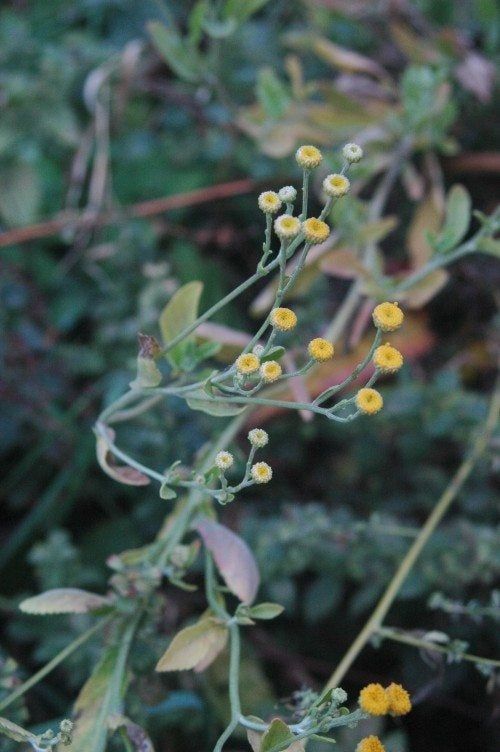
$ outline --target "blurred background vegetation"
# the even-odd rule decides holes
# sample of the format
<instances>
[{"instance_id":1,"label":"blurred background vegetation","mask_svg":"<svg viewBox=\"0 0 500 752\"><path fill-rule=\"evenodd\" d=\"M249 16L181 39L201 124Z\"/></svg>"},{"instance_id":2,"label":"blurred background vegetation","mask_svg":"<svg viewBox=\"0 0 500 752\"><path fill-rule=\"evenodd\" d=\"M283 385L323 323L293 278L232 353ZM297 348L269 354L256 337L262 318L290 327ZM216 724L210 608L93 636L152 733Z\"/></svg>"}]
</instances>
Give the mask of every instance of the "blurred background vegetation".
<instances>
[{"instance_id":1,"label":"blurred background vegetation","mask_svg":"<svg viewBox=\"0 0 500 752\"><path fill-rule=\"evenodd\" d=\"M451 1L266 0L138 3L133 0L10 0L0 8L0 146L1 382L0 445L3 461L2 496L0 698L82 632L89 616L33 618L16 612L21 598L52 586L84 586L103 593L109 574L107 556L152 540L167 510L154 491L117 486L96 467L92 426L101 405L121 395L133 375L138 330L156 334L157 315L179 285L195 278L205 282L203 306L210 305L255 269L263 224L255 199L260 190L299 182L291 155L302 142L322 146L328 168L338 167L338 147L347 141L361 142L367 157L353 172L353 196L338 205L331 244L315 258L292 302L301 322L301 338L325 330L354 279L363 284L364 302L353 310L326 381L337 378L356 356L372 301L381 295L381 283L423 268L433 255L428 233L438 233L445 211L445 195L456 182L465 186L458 214L469 216L468 192L475 210L492 213L500 168L496 66L500 47L500 12L494 0ZM243 694L247 712L264 714L302 685L320 687L357 633L414 536L463 457L471 437L484 419L495 376L496 291L499 277L496 245L484 246L427 276L415 292L397 296L411 312L399 342L408 362L403 372L383 385L387 408L376 419L362 419L346 428L285 414L259 414L271 435L268 459L276 470L272 485L223 513L255 549L263 575L263 597L286 605L285 616L268 626L249 630L244 655ZM448 640L452 649L498 658L499 581L498 464L485 457L420 560L388 617L388 624L429 640ZM343 685L354 693L367 681L403 681L415 696L415 713L384 730L388 750L495 750L493 720L500 687L493 671L386 640L362 653ZM176 624L201 608L201 596L168 590L168 614L159 603L157 617L135 648L129 714L146 727L160 752L209 750L226 712L223 666L217 663L204 676L156 676L150 671ZM198 450L221 425L174 402L122 433L133 453L161 467ZM101 650L96 638L9 710L9 718L33 728L65 716ZM265 287L228 306L203 336L223 340L220 358L237 350L239 332L253 327L267 300ZM378 182L396 164L400 179L376 214L371 199ZM375 251L379 273L366 276L356 258L368 245ZM450 248L477 230L480 220L473 218ZM354 749L356 737L347 735L336 745L340 752Z\"/></svg>"}]
</instances>

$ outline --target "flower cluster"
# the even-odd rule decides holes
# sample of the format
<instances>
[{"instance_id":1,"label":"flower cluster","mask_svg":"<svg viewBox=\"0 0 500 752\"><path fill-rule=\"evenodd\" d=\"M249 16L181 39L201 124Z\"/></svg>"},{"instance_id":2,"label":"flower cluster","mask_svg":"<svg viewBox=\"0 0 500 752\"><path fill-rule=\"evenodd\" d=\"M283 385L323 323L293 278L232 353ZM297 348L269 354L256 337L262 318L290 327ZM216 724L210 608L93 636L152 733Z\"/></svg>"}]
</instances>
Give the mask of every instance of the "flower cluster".
<instances>
[{"instance_id":1,"label":"flower cluster","mask_svg":"<svg viewBox=\"0 0 500 752\"><path fill-rule=\"evenodd\" d=\"M359 704L362 710L371 715L378 716L389 714L395 716L400 716L405 715L411 711L412 707L410 695L400 684L392 683L385 689L380 683L371 683L362 689L359 696Z\"/></svg>"}]
</instances>

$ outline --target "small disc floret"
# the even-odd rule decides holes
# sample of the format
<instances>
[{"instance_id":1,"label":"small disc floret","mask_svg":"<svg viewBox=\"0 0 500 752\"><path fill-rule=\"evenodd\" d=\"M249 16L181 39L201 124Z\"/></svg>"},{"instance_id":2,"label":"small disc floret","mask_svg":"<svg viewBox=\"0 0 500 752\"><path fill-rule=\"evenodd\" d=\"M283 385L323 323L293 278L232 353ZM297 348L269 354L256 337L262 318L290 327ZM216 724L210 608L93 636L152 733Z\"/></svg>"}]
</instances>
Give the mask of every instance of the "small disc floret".
<instances>
[{"instance_id":1,"label":"small disc floret","mask_svg":"<svg viewBox=\"0 0 500 752\"><path fill-rule=\"evenodd\" d=\"M370 683L361 690L359 697L359 704L362 710L374 716L385 715L389 709L389 701L387 697L386 692L382 685L378 683Z\"/></svg>"},{"instance_id":2,"label":"small disc floret","mask_svg":"<svg viewBox=\"0 0 500 752\"><path fill-rule=\"evenodd\" d=\"M274 382L279 379L282 374L282 368L279 362L271 360L263 363L260 368L260 374L264 382L269 383Z\"/></svg>"},{"instance_id":3,"label":"small disc floret","mask_svg":"<svg viewBox=\"0 0 500 752\"><path fill-rule=\"evenodd\" d=\"M362 412L369 415L379 412L383 405L383 398L377 390L366 387L359 390L356 396L355 401L357 408Z\"/></svg>"},{"instance_id":4,"label":"small disc floret","mask_svg":"<svg viewBox=\"0 0 500 752\"><path fill-rule=\"evenodd\" d=\"M391 303L387 301L376 306L373 312L373 320L377 328L384 332L389 332L394 331L400 327L404 319L403 311L399 307L397 302Z\"/></svg>"},{"instance_id":5,"label":"small disc floret","mask_svg":"<svg viewBox=\"0 0 500 752\"><path fill-rule=\"evenodd\" d=\"M330 227L323 221L317 218L312 217L307 219L302 223L302 227L306 242L310 244L318 244L324 242L328 237L330 233Z\"/></svg>"},{"instance_id":6,"label":"small disc floret","mask_svg":"<svg viewBox=\"0 0 500 752\"><path fill-rule=\"evenodd\" d=\"M244 353L238 357L235 364L237 371L241 374L246 375L254 373L259 370L260 364L260 360L258 356L253 353Z\"/></svg>"},{"instance_id":7,"label":"small disc floret","mask_svg":"<svg viewBox=\"0 0 500 752\"><path fill-rule=\"evenodd\" d=\"M317 167L321 162L323 158L321 151L317 147L310 145L303 145L296 151L296 160L300 167L308 170Z\"/></svg>"},{"instance_id":8,"label":"small disc floret","mask_svg":"<svg viewBox=\"0 0 500 752\"><path fill-rule=\"evenodd\" d=\"M378 737L371 735L366 737L359 742L356 748L356 752L385 752L385 748Z\"/></svg>"},{"instance_id":9,"label":"small disc floret","mask_svg":"<svg viewBox=\"0 0 500 752\"><path fill-rule=\"evenodd\" d=\"M274 223L274 228L278 237L283 240L287 240L295 238L299 233L301 229L301 223L298 218L287 214L283 214L276 219Z\"/></svg>"},{"instance_id":10,"label":"small disc floret","mask_svg":"<svg viewBox=\"0 0 500 752\"><path fill-rule=\"evenodd\" d=\"M347 177L340 174L329 174L323 181L323 189L327 196L332 197L340 197L345 195L350 190L350 182Z\"/></svg>"},{"instance_id":11,"label":"small disc floret","mask_svg":"<svg viewBox=\"0 0 500 752\"><path fill-rule=\"evenodd\" d=\"M221 451L216 454L215 460L215 464L218 469L222 471L225 471L231 468L234 463L234 457L230 452L226 451Z\"/></svg>"},{"instance_id":12,"label":"small disc floret","mask_svg":"<svg viewBox=\"0 0 500 752\"><path fill-rule=\"evenodd\" d=\"M297 315L290 309L282 307L279 307L272 310L270 316L270 320L273 327L281 331L288 331L294 329L297 323Z\"/></svg>"},{"instance_id":13,"label":"small disc floret","mask_svg":"<svg viewBox=\"0 0 500 752\"><path fill-rule=\"evenodd\" d=\"M258 205L261 210L262 211L267 214L274 214L278 212L282 206L282 202L279 197L277 193L273 191L265 191L259 195L258 200Z\"/></svg>"},{"instance_id":14,"label":"small disc floret","mask_svg":"<svg viewBox=\"0 0 500 752\"><path fill-rule=\"evenodd\" d=\"M260 484L264 484L269 482L272 478L273 473L271 467L267 463L263 462L258 462L253 465L251 469L251 476L255 483Z\"/></svg>"},{"instance_id":15,"label":"small disc floret","mask_svg":"<svg viewBox=\"0 0 500 752\"><path fill-rule=\"evenodd\" d=\"M330 360L334 354L334 345L326 339L320 338L315 338L308 343L308 353L312 359L320 363Z\"/></svg>"},{"instance_id":16,"label":"small disc floret","mask_svg":"<svg viewBox=\"0 0 500 752\"><path fill-rule=\"evenodd\" d=\"M354 143L347 143L343 148L342 153L347 162L352 163L356 163L360 161L363 156L363 152L362 148L358 145Z\"/></svg>"},{"instance_id":17,"label":"small disc floret","mask_svg":"<svg viewBox=\"0 0 500 752\"><path fill-rule=\"evenodd\" d=\"M405 715L411 711L412 707L411 699L409 693L400 684L392 683L385 690L389 705L389 713L394 716L400 716Z\"/></svg>"},{"instance_id":18,"label":"small disc floret","mask_svg":"<svg viewBox=\"0 0 500 752\"><path fill-rule=\"evenodd\" d=\"M376 348L373 358L374 365L383 373L395 373L402 367L404 360L402 355L399 350L387 343Z\"/></svg>"},{"instance_id":19,"label":"small disc floret","mask_svg":"<svg viewBox=\"0 0 500 752\"><path fill-rule=\"evenodd\" d=\"M248 434L248 439L253 447L258 448L262 448L268 444L269 438L268 433L264 429L258 428L253 428Z\"/></svg>"},{"instance_id":20,"label":"small disc floret","mask_svg":"<svg viewBox=\"0 0 500 752\"><path fill-rule=\"evenodd\" d=\"M297 195L297 190L292 186L285 186L278 191L278 195L281 201L285 203L292 203L296 201Z\"/></svg>"}]
</instances>

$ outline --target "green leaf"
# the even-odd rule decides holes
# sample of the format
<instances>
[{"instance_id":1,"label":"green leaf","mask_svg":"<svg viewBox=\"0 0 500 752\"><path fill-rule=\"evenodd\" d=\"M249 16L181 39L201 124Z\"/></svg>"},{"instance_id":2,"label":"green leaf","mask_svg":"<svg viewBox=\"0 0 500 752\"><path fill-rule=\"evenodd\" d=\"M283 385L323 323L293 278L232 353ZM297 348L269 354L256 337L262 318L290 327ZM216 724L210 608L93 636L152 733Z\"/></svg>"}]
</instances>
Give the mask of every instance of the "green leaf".
<instances>
[{"instance_id":1,"label":"green leaf","mask_svg":"<svg viewBox=\"0 0 500 752\"><path fill-rule=\"evenodd\" d=\"M223 13L225 17L232 17L240 24L242 23L267 4L270 0L226 0Z\"/></svg>"},{"instance_id":2,"label":"green leaf","mask_svg":"<svg viewBox=\"0 0 500 752\"><path fill-rule=\"evenodd\" d=\"M175 28L166 26L158 21L152 21L147 24L147 28L158 51L177 75L181 78L189 82L196 82L200 79L201 63L198 53L185 43L182 37Z\"/></svg>"},{"instance_id":3,"label":"green leaf","mask_svg":"<svg viewBox=\"0 0 500 752\"><path fill-rule=\"evenodd\" d=\"M311 738L312 738L321 742L326 743L332 744L336 744L336 740L332 738L321 735L315 734L313 734Z\"/></svg>"},{"instance_id":4,"label":"green leaf","mask_svg":"<svg viewBox=\"0 0 500 752\"><path fill-rule=\"evenodd\" d=\"M284 347L280 346L276 346L271 348L267 354L261 357L261 362L265 362L271 360L278 360L283 357L286 351Z\"/></svg>"},{"instance_id":5,"label":"green leaf","mask_svg":"<svg viewBox=\"0 0 500 752\"><path fill-rule=\"evenodd\" d=\"M445 221L439 234L436 238L431 236L433 244L437 252L445 253L451 250L457 246L466 234L469 228L471 216L471 201L470 196L466 189L460 185L454 185L450 190L447 196Z\"/></svg>"},{"instance_id":6,"label":"green leaf","mask_svg":"<svg viewBox=\"0 0 500 752\"><path fill-rule=\"evenodd\" d=\"M272 119L280 119L288 109L291 99L286 87L280 81L272 68L267 67L260 70L258 76L256 90L256 95L258 100L267 116Z\"/></svg>"},{"instance_id":7,"label":"green leaf","mask_svg":"<svg viewBox=\"0 0 500 752\"><path fill-rule=\"evenodd\" d=\"M284 607L280 604L265 602L251 607L248 611L249 616L255 619L268 620L273 619L280 615L284 611Z\"/></svg>"},{"instance_id":8,"label":"green leaf","mask_svg":"<svg viewBox=\"0 0 500 752\"><path fill-rule=\"evenodd\" d=\"M3 166L0 170L0 215L8 225L19 226L29 224L37 219L41 198L41 193L38 172L32 165L25 162L21 162L7 167Z\"/></svg>"},{"instance_id":9,"label":"green leaf","mask_svg":"<svg viewBox=\"0 0 500 752\"><path fill-rule=\"evenodd\" d=\"M277 718L273 720L268 729L264 734L261 741L260 752L274 752L275 749L280 749L287 744L290 746L294 741L294 737L289 728L281 719Z\"/></svg>"},{"instance_id":10,"label":"green leaf","mask_svg":"<svg viewBox=\"0 0 500 752\"><path fill-rule=\"evenodd\" d=\"M222 399L216 402L207 398L206 392L201 390L195 390L186 399L187 404L191 409L201 411L213 416L220 417L226 417L239 415L246 407L232 403L226 402Z\"/></svg>"},{"instance_id":11,"label":"green leaf","mask_svg":"<svg viewBox=\"0 0 500 752\"><path fill-rule=\"evenodd\" d=\"M160 488L159 494L161 499L167 500L171 500L177 498L177 494L172 488L168 486L167 481L165 481Z\"/></svg>"},{"instance_id":12,"label":"green leaf","mask_svg":"<svg viewBox=\"0 0 500 752\"><path fill-rule=\"evenodd\" d=\"M138 356L137 361L137 376L130 384L131 389L138 388L153 388L159 385L162 379L162 375L153 359Z\"/></svg>"},{"instance_id":13,"label":"green leaf","mask_svg":"<svg viewBox=\"0 0 500 752\"><path fill-rule=\"evenodd\" d=\"M207 18L204 20L203 27L207 34L214 39L223 39L228 37L233 34L237 27L237 21L233 18L230 17L222 20Z\"/></svg>"},{"instance_id":14,"label":"green leaf","mask_svg":"<svg viewBox=\"0 0 500 752\"><path fill-rule=\"evenodd\" d=\"M110 605L112 603L108 599L102 596L76 588L60 588L47 591L39 595L27 599L21 602L19 606L20 610L29 614L44 615L70 613L87 613Z\"/></svg>"},{"instance_id":15,"label":"green leaf","mask_svg":"<svg viewBox=\"0 0 500 752\"><path fill-rule=\"evenodd\" d=\"M189 42L194 46L200 41L202 35L204 22L209 8L209 4L208 0L199 0L192 9L188 19Z\"/></svg>"},{"instance_id":16,"label":"green leaf","mask_svg":"<svg viewBox=\"0 0 500 752\"><path fill-rule=\"evenodd\" d=\"M174 637L167 650L159 660L156 667L156 671L161 672L186 670L195 668L199 671L203 670L224 648L227 640L227 627L217 623L211 618L206 618L182 630Z\"/></svg>"},{"instance_id":17,"label":"green leaf","mask_svg":"<svg viewBox=\"0 0 500 752\"><path fill-rule=\"evenodd\" d=\"M487 237L483 237L478 240L477 247L478 251L492 255L500 259L500 240L495 239Z\"/></svg>"},{"instance_id":18,"label":"green leaf","mask_svg":"<svg viewBox=\"0 0 500 752\"><path fill-rule=\"evenodd\" d=\"M198 315L199 304L204 285L198 281L193 281L181 287L173 296L160 315L159 324L164 344L167 345L187 327L194 323ZM166 357L174 368L180 368L183 357L195 340L195 336L193 332L167 353Z\"/></svg>"}]
</instances>

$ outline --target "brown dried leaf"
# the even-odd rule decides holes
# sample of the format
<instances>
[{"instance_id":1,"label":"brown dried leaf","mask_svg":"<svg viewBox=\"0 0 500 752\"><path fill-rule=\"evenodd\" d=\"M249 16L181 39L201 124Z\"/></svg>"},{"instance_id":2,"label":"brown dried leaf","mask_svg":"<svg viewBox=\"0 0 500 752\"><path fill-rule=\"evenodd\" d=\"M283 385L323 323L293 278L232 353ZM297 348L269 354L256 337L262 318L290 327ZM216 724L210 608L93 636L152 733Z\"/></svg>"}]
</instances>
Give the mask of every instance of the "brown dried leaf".
<instances>
[{"instance_id":1,"label":"brown dried leaf","mask_svg":"<svg viewBox=\"0 0 500 752\"><path fill-rule=\"evenodd\" d=\"M47 591L39 595L27 599L21 602L19 606L20 610L26 613L42 615L70 613L87 613L100 608L110 605L111 601L107 598L96 594L79 589L73 588L61 588Z\"/></svg>"}]
</instances>

